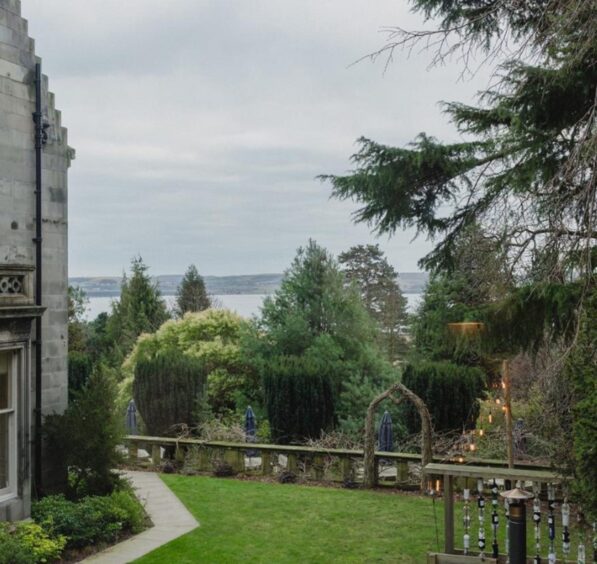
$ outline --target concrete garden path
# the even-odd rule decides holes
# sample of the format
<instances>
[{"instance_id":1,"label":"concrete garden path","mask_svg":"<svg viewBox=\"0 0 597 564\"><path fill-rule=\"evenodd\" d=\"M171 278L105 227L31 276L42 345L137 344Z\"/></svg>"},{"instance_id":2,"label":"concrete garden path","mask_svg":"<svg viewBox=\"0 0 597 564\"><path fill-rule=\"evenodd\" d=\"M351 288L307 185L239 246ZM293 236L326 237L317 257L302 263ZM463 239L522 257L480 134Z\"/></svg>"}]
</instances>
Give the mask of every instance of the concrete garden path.
<instances>
[{"instance_id":1,"label":"concrete garden path","mask_svg":"<svg viewBox=\"0 0 597 564\"><path fill-rule=\"evenodd\" d=\"M199 523L164 483L156 473L132 471L125 471L124 476L129 479L138 497L143 504L153 523L153 527L123 542L109 548L84 560L85 563L102 564L126 564L187 533L198 527Z\"/></svg>"}]
</instances>

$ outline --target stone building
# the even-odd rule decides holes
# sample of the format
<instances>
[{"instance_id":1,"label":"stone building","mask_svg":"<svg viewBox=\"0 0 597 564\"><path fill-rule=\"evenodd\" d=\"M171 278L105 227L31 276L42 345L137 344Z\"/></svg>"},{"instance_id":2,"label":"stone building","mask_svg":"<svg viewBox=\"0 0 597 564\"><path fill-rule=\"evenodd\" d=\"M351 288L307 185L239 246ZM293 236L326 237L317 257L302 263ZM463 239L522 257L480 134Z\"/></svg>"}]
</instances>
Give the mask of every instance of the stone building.
<instances>
[{"instance_id":1,"label":"stone building","mask_svg":"<svg viewBox=\"0 0 597 564\"><path fill-rule=\"evenodd\" d=\"M72 155L60 114L55 108L53 95L48 92L48 80L36 71L41 62L35 55L34 42L28 35L27 23L21 16L20 0L0 0L0 520L16 520L29 516L32 489L37 485L48 486L56 476L51 467L51 454L43 450L37 430L44 414L64 411L67 401L67 174Z\"/></svg>"}]
</instances>

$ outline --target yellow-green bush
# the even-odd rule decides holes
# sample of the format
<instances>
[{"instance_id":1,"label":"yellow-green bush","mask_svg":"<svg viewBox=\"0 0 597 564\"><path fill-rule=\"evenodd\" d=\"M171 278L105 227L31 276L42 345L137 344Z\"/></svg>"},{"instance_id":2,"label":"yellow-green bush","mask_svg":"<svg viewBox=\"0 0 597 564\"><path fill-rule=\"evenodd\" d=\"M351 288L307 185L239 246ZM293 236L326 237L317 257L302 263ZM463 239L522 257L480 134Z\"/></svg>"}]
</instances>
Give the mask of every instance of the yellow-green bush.
<instances>
[{"instance_id":1,"label":"yellow-green bush","mask_svg":"<svg viewBox=\"0 0 597 564\"><path fill-rule=\"evenodd\" d=\"M122 367L123 379L119 386L119 407L124 408L133 396L132 392L136 366L141 361L147 361L168 353L179 354L201 361L206 369L209 406L215 414L224 414L235 408L235 397L239 392L243 394L254 392L258 387L252 373L243 360L240 345L240 337L248 323L232 311L211 309L197 313L187 313L182 319L166 321L155 333L141 335Z\"/></svg>"},{"instance_id":2,"label":"yellow-green bush","mask_svg":"<svg viewBox=\"0 0 597 564\"><path fill-rule=\"evenodd\" d=\"M0 562L14 564L35 564L50 563L59 559L66 545L67 539L62 535L51 536L42 526L36 523L21 523L14 525L7 524L0 524Z\"/></svg>"}]
</instances>

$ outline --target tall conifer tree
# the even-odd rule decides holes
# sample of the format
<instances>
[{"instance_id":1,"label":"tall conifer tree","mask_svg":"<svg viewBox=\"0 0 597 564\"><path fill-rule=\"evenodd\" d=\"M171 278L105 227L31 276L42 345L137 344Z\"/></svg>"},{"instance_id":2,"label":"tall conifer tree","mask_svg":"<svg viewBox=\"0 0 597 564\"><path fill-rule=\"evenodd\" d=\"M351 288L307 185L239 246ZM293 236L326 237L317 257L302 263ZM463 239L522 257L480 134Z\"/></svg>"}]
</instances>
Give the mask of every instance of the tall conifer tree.
<instances>
[{"instance_id":1,"label":"tall conifer tree","mask_svg":"<svg viewBox=\"0 0 597 564\"><path fill-rule=\"evenodd\" d=\"M182 317L185 313L202 311L211 307L211 301L207 293L203 277L199 274L195 265L190 265L187 270L177 290L176 303L177 304L176 311L177 315Z\"/></svg>"}]
</instances>

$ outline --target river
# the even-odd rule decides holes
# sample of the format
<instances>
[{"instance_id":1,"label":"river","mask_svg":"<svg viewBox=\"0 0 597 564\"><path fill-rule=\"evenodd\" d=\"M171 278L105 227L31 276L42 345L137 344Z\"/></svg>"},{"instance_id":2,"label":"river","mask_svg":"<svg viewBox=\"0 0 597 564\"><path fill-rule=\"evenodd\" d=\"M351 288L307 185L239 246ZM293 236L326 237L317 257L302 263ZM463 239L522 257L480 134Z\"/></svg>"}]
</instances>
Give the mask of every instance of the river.
<instances>
[{"instance_id":1,"label":"river","mask_svg":"<svg viewBox=\"0 0 597 564\"><path fill-rule=\"evenodd\" d=\"M255 315L259 315L261 306L265 295L257 294L230 294L226 295L216 295L212 296L218 307L229 309L244 317L249 318ZM90 320L95 319L100 313L110 311L111 302L119 298L109 297L90 297L85 317L85 319ZM410 312L414 311L420 302L422 294L404 294L408 301L408 308ZM175 296L164 296L169 308L172 308L175 301Z\"/></svg>"}]
</instances>

